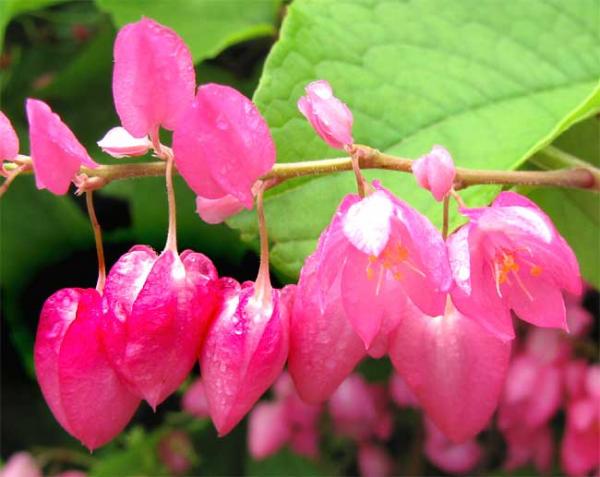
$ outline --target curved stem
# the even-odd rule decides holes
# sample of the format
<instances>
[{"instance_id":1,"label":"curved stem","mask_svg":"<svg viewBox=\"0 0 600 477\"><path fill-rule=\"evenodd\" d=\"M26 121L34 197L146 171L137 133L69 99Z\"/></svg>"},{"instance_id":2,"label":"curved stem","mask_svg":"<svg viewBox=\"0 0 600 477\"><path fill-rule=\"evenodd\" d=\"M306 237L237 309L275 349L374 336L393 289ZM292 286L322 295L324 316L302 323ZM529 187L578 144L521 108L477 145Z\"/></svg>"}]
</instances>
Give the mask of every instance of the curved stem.
<instances>
[{"instance_id":1,"label":"curved stem","mask_svg":"<svg viewBox=\"0 0 600 477\"><path fill-rule=\"evenodd\" d=\"M176 203L172 177L173 173L173 158L171 154L166 159L166 167L165 174L168 203L168 213L169 217L168 222L168 232L165 250L170 250L177 253L177 238L176 215Z\"/></svg>"},{"instance_id":2,"label":"curved stem","mask_svg":"<svg viewBox=\"0 0 600 477\"><path fill-rule=\"evenodd\" d=\"M94 234L98 263L98 277L96 289L99 293L103 292L106 279L106 270L103 245L101 228L96 215L93 200L93 192L89 191L86 194L86 205L92 228Z\"/></svg>"},{"instance_id":3,"label":"curved stem","mask_svg":"<svg viewBox=\"0 0 600 477\"><path fill-rule=\"evenodd\" d=\"M269 270L269 252L268 233L264 209L263 198L264 192L268 187L268 183L263 183L259 188L256 198L256 208L257 212L260 242L260 264L255 286L255 297L262 303L266 303L271 301L271 295L272 289Z\"/></svg>"},{"instance_id":4,"label":"curved stem","mask_svg":"<svg viewBox=\"0 0 600 477\"><path fill-rule=\"evenodd\" d=\"M9 172L5 180L0 187L0 197L2 197L6 192L11 184L18 175L26 171L30 166L26 164L21 164L14 169Z\"/></svg>"}]
</instances>

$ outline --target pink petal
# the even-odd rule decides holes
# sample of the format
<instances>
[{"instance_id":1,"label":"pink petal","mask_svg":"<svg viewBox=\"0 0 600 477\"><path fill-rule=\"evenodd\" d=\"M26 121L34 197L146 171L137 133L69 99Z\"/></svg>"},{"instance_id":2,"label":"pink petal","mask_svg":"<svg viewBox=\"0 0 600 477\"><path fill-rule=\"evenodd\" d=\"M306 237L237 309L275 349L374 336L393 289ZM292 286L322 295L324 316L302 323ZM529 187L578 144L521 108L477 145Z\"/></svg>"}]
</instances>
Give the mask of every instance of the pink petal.
<instances>
[{"instance_id":1,"label":"pink petal","mask_svg":"<svg viewBox=\"0 0 600 477\"><path fill-rule=\"evenodd\" d=\"M198 418L202 418L209 417L209 410L204 385L201 379L196 379L186 391L182 399L182 409L192 415Z\"/></svg>"},{"instance_id":2,"label":"pink petal","mask_svg":"<svg viewBox=\"0 0 600 477\"><path fill-rule=\"evenodd\" d=\"M19 139L9 119L0 110L0 162L14 159L18 155L19 149Z\"/></svg>"},{"instance_id":3,"label":"pink petal","mask_svg":"<svg viewBox=\"0 0 600 477\"><path fill-rule=\"evenodd\" d=\"M290 446L294 453L311 458L317 458L319 454L319 435L316 428L302 428L293 433L290 439Z\"/></svg>"},{"instance_id":4,"label":"pink petal","mask_svg":"<svg viewBox=\"0 0 600 477\"><path fill-rule=\"evenodd\" d=\"M220 436L228 434L252 407L260 397L273 383L282 370L288 355L289 337L289 320L287 308L280 303L278 290L274 290L272 304L266 308L254 298L254 284L247 284L242 288L232 279L222 280L223 292L223 303L220 313L212 324L201 353L200 363L212 420Z\"/></svg>"},{"instance_id":5,"label":"pink petal","mask_svg":"<svg viewBox=\"0 0 600 477\"><path fill-rule=\"evenodd\" d=\"M276 156L275 147L267 124L254 104L235 89L217 84L208 84L200 87L195 99L184 113L174 133L173 144L176 166L188 184L197 195L209 199L219 199L228 194L234 196L247 208L252 208L253 202L252 187L256 180L272 168Z\"/></svg>"},{"instance_id":6,"label":"pink petal","mask_svg":"<svg viewBox=\"0 0 600 477\"><path fill-rule=\"evenodd\" d=\"M473 470L482 458L482 451L476 440L471 439L459 444L454 443L448 440L444 435L429 419L425 419L426 439L424 450L427 457L434 465L446 472L454 474L464 474Z\"/></svg>"},{"instance_id":7,"label":"pink petal","mask_svg":"<svg viewBox=\"0 0 600 477\"><path fill-rule=\"evenodd\" d=\"M382 447L371 444L364 443L360 445L358 452L358 464L359 472L361 477L384 477L394 475L394 463L390 455Z\"/></svg>"},{"instance_id":8,"label":"pink petal","mask_svg":"<svg viewBox=\"0 0 600 477\"><path fill-rule=\"evenodd\" d=\"M311 83L305 87L306 96L300 98L298 102L298 107L300 111L309 121L311 125L323 140L333 148L341 149L353 143L352 132L353 115L346 105L333 95L330 84L324 80L319 80Z\"/></svg>"},{"instance_id":9,"label":"pink petal","mask_svg":"<svg viewBox=\"0 0 600 477\"><path fill-rule=\"evenodd\" d=\"M105 152L114 157L119 158L131 156L140 156L146 154L152 145L147 136L138 138L131 136L124 127L114 127L108 131L102 139L96 143Z\"/></svg>"},{"instance_id":10,"label":"pink petal","mask_svg":"<svg viewBox=\"0 0 600 477\"><path fill-rule=\"evenodd\" d=\"M195 85L195 71L189 50L181 38L172 30L148 18L142 18L140 21L126 25L118 32L114 47L113 94L116 110L125 129L134 137L150 136L153 142L158 140L157 134L160 126L170 130L174 129L183 112L193 100Z\"/></svg>"},{"instance_id":11,"label":"pink petal","mask_svg":"<svg viewBox=\"0 0 600 477\"><path fill-rule=\"evenodd\" d=\"M317 278L318 251L307 259L303 267L296 292L296 297L291 318L290 349L288 368L300 397L310 403L322 402L328 398L365 355L364 345L348 321L343 309L340 294L340 283L339 278L324 296L324 301L321 307L320 284Z\"/></svg>"},{"instance_id":12,"label":"pink petal","mask_svg":"<svg viewBox=\"0 0 600 477\"><path fill-rule=\"evenodd\" d=\"M199 196L196 197L196 211L204 222L211 224L216 224L221 223L240 212L244 209L244 204L239 201L235 196L229 194L217 199L209 199Z\"/></svg>"},{"instance_id":13,"label":"pink petal","mask_svg":"<svg viewBox=\"0 0 600 477\"><path fill-rule=\"evenodd\" d=\"M85 149L79 142L70 129L65 125L57 114L53 113L47 104L39 100L27 99L26 108L29 125L30 149L36 181L37 189L47 189L54 194L61 195L66 193L72 180L82 165L87 167L94 168L98 166L90 157Z\"/></svg>"},{"instance_id":14,"label":"pink petal","mask_svg":"<svg viewBox=\"0 0 600 477\"><path fill-rule=\"evenodd\" d=\"M31 455L27 452L16 452L18 453L12 454L1 470L0 475L2 477L42 477L41 471L37 463Z\"/></svg>"},{"instance_id":15,"label":"pink petal","mask_svg":"<svg viewBox=\"0 0 600 477\"><path fill-rule=\"evenodd\" d=\"M452 307L445 315L433 318L424 315L416 310L404 317L391 338L390 356L396 369L414 393L427 414L441 431L457 443L474 436L484 428L495 409L502 389L510 355L510 344L497 339L475 323L462 315Z\"/></svg>"},{"instance_id":16,"label":"pink petal","mask_svg":"<svg viewBox=\"0 0 600 477\"><path fill-rule=\"evenodd\" d=\"M249 416L248 427L248 449L251 456L255 459L263 459L276 453L290 438L290 430L287 425L286 416L286 410L284 404L280 402L273 403L261 402L254 407Z\"/></svg>"},{"instance_id":17,"label":"pink petal","mask_svg":"<svg viewBox=\"0 0 600 477\"><path fill-rule=\"evenodd\" d=\"M450 153L444 147L435 145L432 149L430 153L414 161L412 165L412 171L419 185L425 189L430 190L435 199L439 202L451 191L456 174L456 170Z\"/></svg>"},{"instance_id":18,"label":"pink petal","mask_svg":"<svg viewBox=\"0 0 600 477\"><path fill-rule=\"evenodd\" d=\"M575 402L567 408L567 423L564 436L561 445L561 466L569 476L578 477L583 477L600 466L600 455L597 450L600 448L600 434L598 422L593 426L583 431L579 430L574 424L573 414Z\"/></svg>"},{"instance_id":19,"label":"pink petal","mask_svg":"<svg viewBox=\"0 0 600 477\"><path fill-rule=\"evenodd\" d=\"M399 374L394 373L389 383L390 390L390 394L394 402L400 407L409 407L418 408L418 401L411 390Z\"/></svg>"}]
</instances>

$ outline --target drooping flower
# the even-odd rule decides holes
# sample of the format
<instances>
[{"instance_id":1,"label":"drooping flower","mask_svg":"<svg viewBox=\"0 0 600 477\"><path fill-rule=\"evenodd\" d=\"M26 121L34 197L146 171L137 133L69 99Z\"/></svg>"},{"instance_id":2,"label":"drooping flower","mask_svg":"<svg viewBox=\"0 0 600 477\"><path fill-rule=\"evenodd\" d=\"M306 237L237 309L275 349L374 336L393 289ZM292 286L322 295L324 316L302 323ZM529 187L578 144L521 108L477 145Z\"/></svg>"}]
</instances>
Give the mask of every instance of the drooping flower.
<instances>
[{"instance_id":1,"label":"drooping flower","mask_svg":"<svg viewBox=\"0 0 600 477\"><path fill-rule=\"evenodd\" d=\"M435 199L439 202L451 191L456 173L456 169L452 158L449 152L443 147L438 145L434 145L431 151L427 154L414 161L412 165L412 171L419 185L423 188L430 191Z\"/></svg>"},{"instance_id":2,"label":"drooping flower","mask_svg":"<svg viewBox=\"0 0 600 477\"><path fill-rule=\"evenodd\" d=\"M375 182L375 191L363 199L355 195L347 195L338 209L331 224L323 234L316 275L321 289L321 296L325 296L335 280L340 279L340 293L344 312L368 350L384 326L391 330L403 313L405 296L424 312L432 316L443 314L447 291L452 283L445 245L439 232L425 217Z\"/></svg>"},{"instance_id":3,"label":"drooping flower","mask_svg":"<svg viewBox=\"0 0 600 477\"><path fill-rule=\"evenodd\" d=\"M565 305L561 289L573 294L579 294L582 286L578 263L572 250L544 212L530 200L513 192L501 192L490 207L460 210L471 221L449 237L448 246L451 265L456 285L452 291L453 302L460 311L503 339L512 339L514 334L510 312L511 308L522 319L538 326L566 329Z\"/></svg>"},{"instance_id":4,"label":"drooping flower","mask_svg":"<svg viewBox=\"0 0 600 477\"><path fill-rule=\"evenodd\" d=\"M174 130L181 115L193 99L195 86L195 73L192 58L188 48L180 37L172 30L148 18L143 18L139 21L125 25L118 33L114 45L114 65L112 86L115 106L123 127L134 137L139 138L147 135L157 147L159 126L169 130Z\"/></svg>"},{"instance_id":5,"label":"drooping flower","mask_svg":"<svg viewBox=\"0 0 600 477\"><path fill-rule=\"evenodd\" d=\"M26 104L26 109L29 126L29 133L31 154L37 189L47 189L54 194L61 195L66 193L71 182L82 165L87 167L94 168L98 166L90 157L85 149L79 142L68 126L64 124L59 116L51 110L47 104L39 100L27 99Z\"/></svg>"},{"instance_id":6,"label":"drooping flower","mask_svg":"<svg viewBox=\"0 0 600 477\"><path fill-rule=\"evenodd\" d=\"M289 441L291 430L287 422L287 414L285 404L281 401L275 402L260 402L253 408L249 416L248 427L248 450L251 456L256 460L260 460L274 454L280 449Z\"/></svg>"},{"instance_id":7,"label":"drooping flower","mask_svg":"<svg viewBox=\"0 0 600 477\"><path fill-rule=\"evenodd\" d=\"M501 393L509 361L511 346L489 333L474 321L462 315L449 302L445 314L435 317L427 316L415 308L405 314L390 338L390 357L395 368L415 395L427 415L452 442L460 443L474 436L484 428L495 410Z\"/></svg>"},{"instance_id":8,"label":"drooping flower","mask_svg":"<svg viewBox=\"0 0 600 477\"><path fill-rule=\"evenodd\" d=\"M306 118L317 133L327 144L336 149L342 149L353 144L352 130L353 116L347 105L334 96L330 83L325 80L318 80L307 85L305 89L306 96L301 97L298 101L298 107L300 111Z\"/></svg>"},{"instance_id":9,"label":"drooping flower","mask_svg":"<svg viewBox=\"0 0 600 477\"><path fill-rule=\"evenodd\" d=\"M455 443L449 440L429 419L425 418L425 426L426 436L424 448L424 453L431 462L439 468L446 472L454 474L466 474L473 470L479 462L482 456L482 449L474 438L461 443Z\"/></svg>"},{"instance_id":10,"label":"drooping flower","mask_svg":"<svg viewBox=\"0 0 600 477\"><path fill-rule=\"evenodd\" d=\"M262 285L246 282L240 286L234 279L225 278L220 281L223 299L220 310L207 335L200 357L200 365L211 417L220 437L228 434L246 414L261 396L273 383L282 370L288 355L289 341L289 316L288 305L283 293L277 290L262 290Z\"/></svg>"},{"instance_id":11,"label":"drooping flower","mask_svg":"<svg viewBox=\"0 0 600 477\"><path fill-rule=\"evenodd\" d=\"M103 320L102 297L95 289L84 289L68 288L56 292L44 303L38 327L34 349L34 359L37 378L45 399L56 419L66 431L81 441L91 450L103 445L119 434L130 420L141 400L131 393L112 368L101 335L100 328Z\"/></svg>"},{"instance_id":12,"label":"drooping flower","mask_svg":"<svg viewBox=\"0 0 600 477\"><path fill-rule=\"evenodd\" d=\"M18 155L19 149L19 139L9 119L0 110L0 164L4 161L9 161L13 159Z\"/></svg>"},{"instance_id":13,"label":"drooping flower","mask_svg":"<svg viewBox=\"0 0 600 477\"><path fill-rule=\"evenodd\" d=\"M103 325L104 341L112 363L119 374L135 394L143 398L154 408L179 387L195 363L218 299L215 287L217 273L211 261L200 253L185 251L180 255L168 249L159 255L149 247L135 246L115 263L107 278L104 293L104 305L106 314Z\"/></svg>"},{"instance_id":14,"label":"drooping flower","mask_svg":"<svg viewBox=\"0 0 600 477\"><path fill-rule=\"evenodd\" d=\"M201 379L196 379L190 386L185 393L182 399L182 409L198 418L205 418L210 416L206 394L204 387L204 384Z\"/></svg>"},{"instance_id":15,"label":"drooping flower","mask_svg":"<svg viewBox=\"0 0 600 477\"><path fill-rule=\"evenodd\" d=\"M189 186L199 197L198 210L201 216L211 222L221 221L229 215L240 211L242 207L253 208L253 186L259 178L271 169L275 161L275 147L268 126L253 103L233 88L216 84L207 84L199 88L196 97L184 113L174 132L173 139L173 149L177 168Z\"/></svg>"},{"instance_id":16,"label":"drooping flower","mask_svg":"<svg viewBox=\"0 0 600 477\"><path fill-rule=\"evenodd\" d=\"M42 477L42 473L40 468L32 455L27 452L18 452L11 455L0 471L0 477Z\"/></svg>"},{"instance_id":17,"label":"drooping flower","mask_svg":"<svg viewBox=\"0 0 600 477\"><path fill-rule=\"evenodd\" d=\"M105 152L116 158L120 158L132 156L140 156L146 154L152 146L152 144L147 136L139 137L133 137L124 127L114 127L108 131L102 139L96 143Z\"/></svg>"}]
</instances>

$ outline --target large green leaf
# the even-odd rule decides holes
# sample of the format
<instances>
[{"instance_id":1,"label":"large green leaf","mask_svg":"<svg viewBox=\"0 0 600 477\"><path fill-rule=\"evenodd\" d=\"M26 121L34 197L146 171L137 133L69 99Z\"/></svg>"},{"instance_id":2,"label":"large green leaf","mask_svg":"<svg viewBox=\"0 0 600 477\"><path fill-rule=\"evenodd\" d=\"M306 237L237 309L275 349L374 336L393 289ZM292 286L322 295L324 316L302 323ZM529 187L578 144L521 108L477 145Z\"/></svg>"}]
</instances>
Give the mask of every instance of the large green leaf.
<instances>
[{"instance_id":1,"label":"large green leaf","mask_svg":"<svg viewBox=\"0 0 600 477\"><path fill-rule=\"evenodd\" d=\"M369 0L298 0L292 4L281 31L281 37L268 58L255 98L273 131L280 162L317 159L340 154L324 145L297 111L296 102L308 82L320 78L330 80L337 95L350 105L355 117L354 140L393 153L414 158L429 150L433 144L443 144L451 151L458 165L476 168L513 169L576 122L596 112L600 106L600 25L597 21L599 1L532 0L508 3L496 0L448 2L443 0L416 0L401 2ZM266 199L266 211L273 243L273 265L293 278L345 192L353 192L353 177L346 173L286 183ZM417 187L409 175L386 171L369 173L419 209L440 225L441 207ZM475 187L463 192L466 202L473 205L485 204L498 190L493 187ZM253 217L243 213L229 222L249 239L257 235Z\"/></svg>"},{"instance_id":2,"label":"large green leaf","mask_svg":"<svg viewBox=\"0 0 600 477\"><path fill-rule=\"evenodd\" d=\"M154 19L174 29L189 45L195 62L207 58L212 58L229 46L242 41L275 34L275 26L280 0L109 0L96 0L97 5L111 14L117 26L136 21L143 15Z\"/></svg>"}]
</instances>

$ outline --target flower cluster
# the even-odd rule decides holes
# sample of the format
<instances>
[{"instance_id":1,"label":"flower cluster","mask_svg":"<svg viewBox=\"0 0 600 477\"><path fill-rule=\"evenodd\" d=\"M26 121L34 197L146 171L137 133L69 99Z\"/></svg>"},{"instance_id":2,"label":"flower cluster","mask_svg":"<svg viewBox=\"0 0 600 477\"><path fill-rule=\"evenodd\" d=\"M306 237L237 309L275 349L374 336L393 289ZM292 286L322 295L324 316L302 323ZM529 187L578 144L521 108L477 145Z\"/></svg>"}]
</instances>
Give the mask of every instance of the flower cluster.
<instances>
[{"instance_id":1,"label":"flower cluster","mask_svg":"<svg viewBox=\"0 0 600 477\"><path fill-rule=\"evenodd\" d=\"M270 287L262 195L269 184L260 179L273 167L277 153L268 127L254 104L232 88L211 83L197 88L190 51L175 32L147 18L123 27L115 39L113 87L115 106L121 122L97 144L114 157L139 156L151 151L167 163L167 189L173 164L197 196L197 212L206 222L217 223L257 202L261 221L261 268L255 283L220 276L208 257L189 250L179 253L176 246L173 196L169 195L171 217L166 248L160 254L145 246L135 246L118 260L96 289L67 288L54 293L43 306L35 346L35 366L41 390L59 423L92 450L110 440L125 427L142 399L155 408L179 387L198 360L206 405L197 409L198 414L208 413L221 437L232 430L279 377L275 402L258 406L251 421L252 451L258 457L287 442L309 456L316 453L314 421L318 404L330 398L330 410L339 432L363 442L364 466L380 452L373 440L386 439L389 419L377 396L351 372L362 358L389 356L395 368L431 421L428 444L432 456L454 443L467 443L485 427L498 404L509 367L514 315L539 327L568 329L562 291L580 294L581 280L575 255L545 213L530 200L514 192L501 192L489 207L459 209L466 222L447 238L424 216L377 181L367 184L362 177L352 132L353 114L324 80L309 84L297 107L325 142L352 155L360 193L346 195L302 270L298 284L277 290ZM62 120L43 101L27 100L32 162L38 187L63 195L74 181L81 191L89 191L96 185L80 172L98 167ZM412 164L417 183L448 204L456 172L450 152L436 145L431 152ZM574 384L571 393L582 403L573 411L571 440L585 439L591 417L584 414L597 389ZM1 115L2 160L17 161L18 143L7 120ZM159 128L173 130L173 149L160 143ZM259 421L276 423L276 431L266 437ZM357 394L363 416L359 426L354 420ZM300 414L308 416L301 426L293 419ZM281 375L287 361L290 375Z\"/></svg>"}]
</instances>

